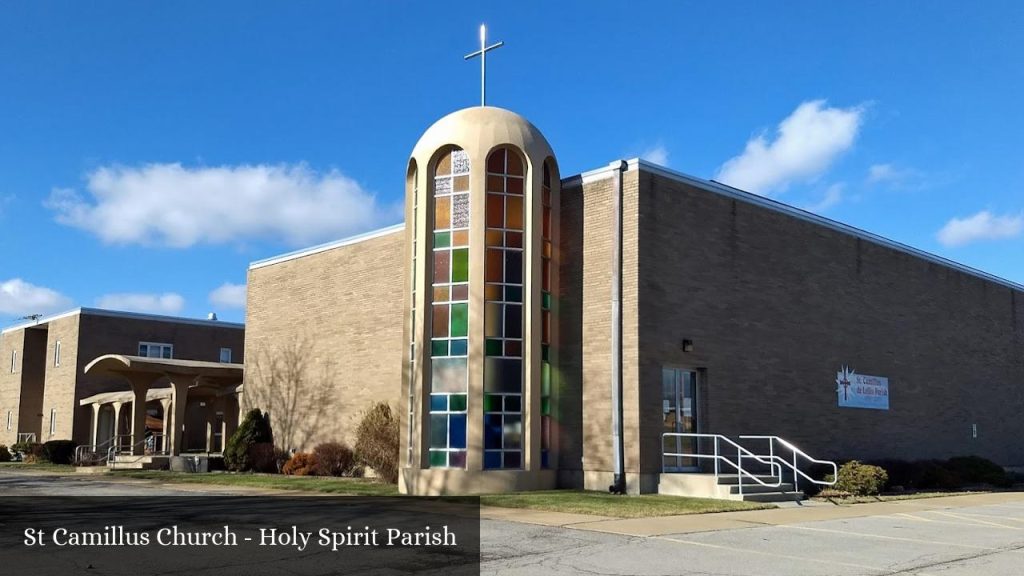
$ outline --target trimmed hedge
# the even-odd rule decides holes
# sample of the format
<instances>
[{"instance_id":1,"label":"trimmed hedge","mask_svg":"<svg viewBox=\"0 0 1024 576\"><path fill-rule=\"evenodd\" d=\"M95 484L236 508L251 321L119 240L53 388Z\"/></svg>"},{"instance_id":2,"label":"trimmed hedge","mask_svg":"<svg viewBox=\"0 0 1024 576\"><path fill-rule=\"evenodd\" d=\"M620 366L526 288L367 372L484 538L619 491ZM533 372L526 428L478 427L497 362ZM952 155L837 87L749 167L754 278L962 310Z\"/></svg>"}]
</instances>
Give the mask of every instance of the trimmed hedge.
<instances>
[{"instance_id":1,"label":"trimmed hedge","mask_svg":"<svg viewBox=\"0 0 1024 576\"><path fill-rule=\"evenodd\" d=\"M42 444L44 460L54 464L71 464L73 459L76 446L75 442L71 440L52 440Z\"/></svg>"},{"instance_id":2,"label":"trimmed hedge","mask_svg":"<svg viewBox=\"0 0 1024 576\"><path fill-rule=\"evenodd\" d=\"M942 460L925 460L911 461L887 459L871 461L871 464L883 467L889 474L887 490L958 490L971 485L986 484L998 487L1007 487L1013 484L1013 479L1002 467L987 459L976 456L963 456Z\"/></svg>"},{"instance_id":3,"label":"trimmed hedge","mask_svg":"<svg viewBox=\"0 0 1024 576\"><path fill-rule=\"evenodd\" d=\"M313 455L315 466L315 474L322 476L352 476L356 466L354 452L348 445L338 442L326 442L318 445L313 449Z\"/></svg>"},{"instance_id":4,"label":"trimmed hedge","mask_svg":"<svg viewBox=\"0 0 1024 576\"><path fill-rule=\"evenodd\" d=\"M0 445L0 462L8 462L12 461L13 457L11 453L5 445Z\"/></svg>"}]
</instances>

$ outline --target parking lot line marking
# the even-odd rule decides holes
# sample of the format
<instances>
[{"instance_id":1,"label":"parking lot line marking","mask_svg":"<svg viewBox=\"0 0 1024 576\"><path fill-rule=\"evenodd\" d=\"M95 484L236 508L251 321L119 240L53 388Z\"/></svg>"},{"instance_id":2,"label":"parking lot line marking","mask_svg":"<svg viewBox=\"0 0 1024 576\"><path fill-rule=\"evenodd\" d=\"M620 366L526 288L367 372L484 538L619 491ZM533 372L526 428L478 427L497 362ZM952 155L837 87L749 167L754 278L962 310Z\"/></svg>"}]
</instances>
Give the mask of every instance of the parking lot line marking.
<instances>
[{"instance_id":1,"label":"parking lot line marking","mask_svg":"<svg viewBox=\"0 0 1024 576\"><path fill-rule=\"evenodd\" d=\"M866 565L832 560L827 560L755 550L737 547L728 546L685 540L663 536L652 536L649 538L696 546L724 550L728 551L732 553L739 552L813 563L831 565L829 566L841 565L849 567L874 571L882 573L895 573L898 571L887 568Z\"/></svg>"},{"instance_id":2,"label":"parking lot line marking","mask_svg":"<svg viewBox=\"0 0 1024 576\"><path fill-rule=\"evenodd\" d=\"M981 514L975 514L963 512L957 513L965 516L981 518L992 518L1002 520L1007 520L1017 522L1024 522L1024 518L1021 518L1009 516L985 515Z\"/></svg>"},{"instance_id":3,"label":"parking lot line marking","mask_svg":"<svg viewBox=\"0 0 1024 576\"><path fill-rule=\"evenodd\" d=\"M1004 525L999 523L974 519L964 516L948 512L936 510L932 510L931 513L937 514L954 518L956 518L968 523L973 523L987 525L1012 530L1021 530L1021 527Z\"/></svg>"},{"instance_id":4,"label":"parking lot line marking","mask_svg":"<svg viewBox=\"0 0 1024 576\"><path fill-rule=\"evenodd\" d=\"M1001 548L959 543L943 542L903 537L890 536L867 533L830 529L791 525L781 525L777 527L783 528L819 532L833 533L846 536L855 536L888 540L956 547L990 551L1024 553L1024 550L1006 550Z\"/></svg>"},{"instance_id":5,"label":"parking lot line marking","mask_svg":"<svg viewBox=\"0 0 1024 576\"><path fill-rule=\"evenodd\" d=\"M896 513L892 516L898 516L917 521L926 522L937 522L934 520L916 516L908 513ZM948 523L947 521L943 523Z\"/></svg>"}]
</instances>

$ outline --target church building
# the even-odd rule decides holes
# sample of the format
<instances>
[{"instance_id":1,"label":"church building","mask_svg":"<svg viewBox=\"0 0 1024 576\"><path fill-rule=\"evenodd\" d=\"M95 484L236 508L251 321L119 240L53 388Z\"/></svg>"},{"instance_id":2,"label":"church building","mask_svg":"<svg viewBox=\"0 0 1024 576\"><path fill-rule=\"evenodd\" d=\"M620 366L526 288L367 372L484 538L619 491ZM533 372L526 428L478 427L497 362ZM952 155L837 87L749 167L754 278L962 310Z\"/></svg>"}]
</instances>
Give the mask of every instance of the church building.
<instances>
[{"instance_id":1,"label":"church building","mask_svg":"<svg viewBox=\"0 0 1024 576\"><path fill-rule=\"evenodd\" d=\"M777 435L815 457L924 459L976 454L1006 466L1024 466L1024 287L785 204L639 160L615 161L581 174L562 176L554 150L535 125L509 110L482 105L453 112L426 130L406 163L406 223L251 264L248 277L245 397L252 401L269 382L254 363L303 341L308 379L331 383L330 416L309 424L296 449L333 438L353 442L358 415L374 401L385 400L401 414L401 490L415 494L478 493L563 487L657 493L662 473L706 467L689 453L709 452L708 443L686 434Z\"/></svg>"},{"instance_id":2,"label":"church building","mask_svg":"<svg viewBox=\"0 0 1024 576\"><path fill-rule=\"evenodd\" d=\"M330 439L353 443L360 414L375 402L386 401L401 416L400 490L414 494L488 493L565 487L640 493L679 493L676 473L739 468L757 452L774 462L793 462L792 480L824 459L923 459L977 454L1008 467L1024 466L1024 286L770 199L639 160L616 160L580 174L562 175L555 151L537 127L512 111L484 105L483 63L488 51L481 28L481 68L481 105L450 113L425 130L405 164L405 223L250 264L248 272L244 402L271 411L281 443L299 450Z\"/></svg>"}]
</instances>

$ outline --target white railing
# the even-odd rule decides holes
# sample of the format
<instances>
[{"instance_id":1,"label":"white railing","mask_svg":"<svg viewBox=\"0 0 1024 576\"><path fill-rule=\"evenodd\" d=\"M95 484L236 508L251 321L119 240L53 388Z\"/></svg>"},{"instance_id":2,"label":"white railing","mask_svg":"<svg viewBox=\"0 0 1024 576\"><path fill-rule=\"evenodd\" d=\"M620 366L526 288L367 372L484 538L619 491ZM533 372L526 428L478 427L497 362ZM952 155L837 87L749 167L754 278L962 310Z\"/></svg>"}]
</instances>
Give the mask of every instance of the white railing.
<instances>
[{"instance_id":1,"label":"white railing","mask_svg":"<svg viewBox=\"0 0 1024 576\"><path fill-rule=\"evenodd\" d=\"M17 443L36 443L36 433L17 433Z\"/></svg>"},{"instance_id":2,"label":"white railing","mask_svg":"<svg viewBox=\"0 0 1024 576\"><path fill-rule=\"evenodd\" d=\"M757 455L725 436L716 434L682 433L662 433L662 472L665 473L665 458L678 458L711 459L714 463L714 474L716 479L720 478L721 462L735 469L737 475L738 493L742 497L745 477L762 486L774 488L782 487L781 465L776 461ZM666 452L665 447L666 438L691 438L695 440L693 452ZM773 472L768 475L774 479L774 483L765 482L760 475L752 473L749 468L744 468L744 458L768 467ZM713 452L709 454L700 452L699 439L713 439ZM735 452L736 457L735 462L729 457ZM728 455L722 449L721 443L726 444L725 449Z\"/></svg>"},{"instance_id":3,"label":"white railing","mask_svg":"<svg viewBox=\"0 0 1024 576\"><path fill-rule=\"evenodd\" d=\"M832 461L815 459L804 452L791 443L780 437L772 435L742 435L738 438L745 440L768 440L768 454L758 456L788 467L793 473L793 480L794 490L799 490L799 478L802 477L813 484L829 486L834 485L838 476L838 465ZM811 464L816 464L832 467L832 481L818 480L812 477L799 468L800 458ZM776 443L791 453L791 459L782 457L776 453Z\"/></svg>"},{"instance_id":4,"label":"white railing","mask_svg":"<svg viewBox=\"0 0 1024 576\"><path fill-rule=\"evenodd\" d=\"M114 440L114 438L102 443L93 445L80 445L76 447L73 463L78 466L91 465L97 465L107 462L109 448Z\"/></svg>"},{"instance_id":5,"label":"white railing","mask_svg":"<svg viewBox=\"0 0 1024 576\"><path fill-rule=\"evenodd\" d=\"M148 456L161 455L168 455L167 439L164 434L152 434L146 438L138 442L131 444L132 435L128 434L126 435L118 435L111 439L112 444L109 448L107 454L107 462L110 463L118 456L134 455L135 448L142 447L144 451L133 461L138 461ZM118 458L118 462L127 462L122 458ZM123 443L124 438L128 439L128 444Z\"/></svg>"}]
</instances>

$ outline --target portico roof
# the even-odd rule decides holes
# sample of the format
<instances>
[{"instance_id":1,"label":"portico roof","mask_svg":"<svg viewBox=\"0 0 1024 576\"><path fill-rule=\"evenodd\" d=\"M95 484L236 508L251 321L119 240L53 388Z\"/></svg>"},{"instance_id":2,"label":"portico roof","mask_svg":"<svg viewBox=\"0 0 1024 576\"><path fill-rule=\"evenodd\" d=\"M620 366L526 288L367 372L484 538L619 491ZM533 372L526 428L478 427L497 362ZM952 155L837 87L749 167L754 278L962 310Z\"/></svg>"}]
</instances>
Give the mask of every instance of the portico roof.
<instances>
[{"instance_id":1,"label":"portico roof","mask_svg":"<svg viewBox=\"0 0 1024 576\"><path fill-rule=\"evenodd\" d=\"M170 359L108 354L96 358L87 365L83 371L87 374L101 375L106 374L124 375L128 373L142 373L167 376L172 375L184 375L198 377L242 381L243 369L243 364L188 360Z\"/></svg>"},{"instance_id":2,"label":"portico roof","mask_svg":"<svg viewBox=\"0 0 1024 576\"><path fill-rule=\"evenodd\" d=\"M80 405L99 404L107 404L117 402L128 403L134 401L134 393L129 390L127 391L119 391L100 393L80 400ZM162 388L152 388L147 390L146 397L147 402L155 400L168 399L172 398L172 388L168 387Z\"/></svg>"}]
</instances>

